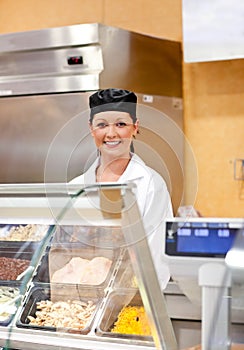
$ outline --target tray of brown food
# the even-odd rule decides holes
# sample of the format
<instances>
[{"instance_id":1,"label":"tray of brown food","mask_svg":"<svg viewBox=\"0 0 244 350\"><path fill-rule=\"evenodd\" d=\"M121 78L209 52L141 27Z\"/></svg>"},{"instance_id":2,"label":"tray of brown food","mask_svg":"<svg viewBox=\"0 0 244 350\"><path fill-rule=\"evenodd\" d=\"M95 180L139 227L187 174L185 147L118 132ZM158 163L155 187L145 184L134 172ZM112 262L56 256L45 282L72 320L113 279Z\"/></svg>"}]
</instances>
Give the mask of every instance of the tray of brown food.
<instances>
[{"instance_id":1,"label":"tray of brown food","mask_svg":"<svg viewBox=\"0 0 244 350\"><path fill-rule=\"evenodd\" d=\"M77 284L89 286L97 286L104 289L108 287L120 252L118 250L102 249L96 247L80 246L76 245L70 244L63 244L62 246L54 244L48 248L39 265L37 268L33 281L35 283L68 284Z\"/></svg>"},{"instance_id":2,"label":"tray of brown food","mask_svg":"<svg viewBox=\"0 0 244 350\"><path fill-rule=\"evenodd\" d=\"M0 251L0 282L3 281L12 281L21 280L23 277L28 268L29 268L33 253L28 251L19 251L18 249L14 248L9 249L1 248Z\"/></svg>"},{"instance_id":3,"label":"tray of brown food","mask_svg":"<svg viewBox=\"0 0 244 350\"><path fill-rule=\"evenodd\" d=\"M27 328L50 331L66 332L70 333L87 334L90 332L97 311L102 300L102 291L98 288L88 288L75 286L58 286L50 288L48 285L42 286L35 286L30 290L21 310L20 315L16 323L16 326L22 328Z\"/></svg>"},{"instance_id":4,"label":"tray of brown food","mask_svg":"<svg viewBox=\"0 0 244 350\"><path fill-rule=\"evenodd\" d=\"M153 343L153 340L150 327L140 294L138 289L130 289L114 290L107 296L105 306L104 304L103 312L96 328L96 334L101 336L121 338Z\"/></svg>"}]
</instances>

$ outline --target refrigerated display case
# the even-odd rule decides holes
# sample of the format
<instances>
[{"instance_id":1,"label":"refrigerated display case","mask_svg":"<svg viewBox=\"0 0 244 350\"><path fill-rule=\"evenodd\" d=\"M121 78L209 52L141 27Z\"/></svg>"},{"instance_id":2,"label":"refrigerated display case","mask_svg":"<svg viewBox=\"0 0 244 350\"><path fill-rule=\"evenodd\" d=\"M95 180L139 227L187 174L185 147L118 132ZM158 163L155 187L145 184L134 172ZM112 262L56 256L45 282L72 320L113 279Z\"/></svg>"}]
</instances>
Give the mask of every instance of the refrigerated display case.
<instances>
[{"instance_id":1,"label":"refrigerated display case","mask_svg":"<svg viewBox=\"0 0 244 350\"><path fill-rule=\"evenodd\" d=\"M128 184L100 184L83 187L77 185L61 184L30 184L0 185L0 237L1 241L0 258L13 267L23 267L13 276L6 274L0 280L0 292L2 296L5 286L12 298L0 303L0 314L6 316L5 320L0 321L0 345L6 349L107 349L138 349L142 350L157 349L177 350L177 344L170 318L168 315L164 297L159 285L146 235L133 192L133 183Z\"/></svg>"}]
</instances>

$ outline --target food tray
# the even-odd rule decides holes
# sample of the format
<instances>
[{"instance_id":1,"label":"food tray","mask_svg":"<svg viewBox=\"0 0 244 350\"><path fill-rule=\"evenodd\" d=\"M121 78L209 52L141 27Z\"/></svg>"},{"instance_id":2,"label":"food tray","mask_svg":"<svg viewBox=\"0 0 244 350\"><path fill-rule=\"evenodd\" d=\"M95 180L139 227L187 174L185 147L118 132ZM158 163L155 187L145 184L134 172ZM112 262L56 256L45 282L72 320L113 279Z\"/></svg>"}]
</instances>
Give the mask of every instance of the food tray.
<instances>
[{"instance_id":1,"label":"food tray","mask_svg":"<svg viewBox=\"0 0 244 350\"><path fill-rule=\"evenodd\" d=\"M29 251L34 252L38 247L43 240L46 235L48 231L49 227L48 225L36 224L3 224L3 222L0 226L0 238L1 248L10 249L14 248L23 251Z\"/></svg>"},{"instance_id":2,"label":"food tray","mask_svg":"<svg viewBox=\"0 0 244 350\"><path fill-rule=\"evenodd\" d=\"M46 285L42 287L38 286L33 286L28 295L27 299L22 308L18 319L16 322L16 326L22 328L37 329L39 330L65 332L72 333L87 334L90 332L96 313L102 300L102 291L98 288L82 288L76 285L62 286L52 286ZM86 303L92 302L94 306L93 310L91 311L91 315L85 326L80 324L81 328L78 328L78 322L76 317L76 313L71 305L74 301ZM48 323L44 324L31 324L29 317L33 317L36 318L37 304L40 301L56 303L53 307L56 310L53 318L48 311L49 316L41 317L41 319L46 321L48 318ZM70 318L68 324L64 319L65 317ZM67 306L68 300L71 303ZM67 289L71 293L67 294ZM72 314L67 315L69 312ZM80 309L78 313L81 313Z\"/></svg>"},{"instance_id":3,"label":"food tray","mask_svg":"<svg viewBox=\"0 0 244 350\"><path fill-rule=\"evenodd\" d=\"M18 249L14 248L1 248L0 253L0 283L4 281L15 281L19 275L27 269L30 264L33 254L32 252L20 251Z\"/></svg>"},{"instance_id":4,"label":"food tray","mask_svg":"<svg viewBox=\"0 0 244 350\"><path fill-rule=\"evenodd\" d=\"M104 310L98 322L98 326L96 328L96 334L100 336L121 338L153 343L153 339L152 336L147 336L135 334L115 333L111 332L114 325L118 318L118 316L124 306L143 306L142 300L139 292L137 288L133 288L129 289L125 289L113 291L107 296L106 302L103 309ZM138 322L135 319L134 322Z\"/></svg>"},{"instance_id":5,"label":"food tray","mask_svg":"<svg viewBox=\"0 0 244 350\"><path fill-rule=\"evenodd\" d=\"M36 271L33 281L35 283L60 283L64 284L68 283L85 285L90 286L94 285L105 289L109 285L119 254L119 250L104 249L88 247L84 248L82 245L79 249L77 245L70 243L56 246L55 243L51 246L43 257ZM108 269L107 274L103 274L105 279L97 279L102 275L99 270L100 266L94 264L95 270L91 269L92 265L89 265L89 272L88 276L94 276L91 282L86 282L84 278L80 283L79 280L70 280L70 276L71 272L67 270L67 277L69 280L66 280L66 276L62 271L61 276L62 280L58 279L53 280L52 277L56 275L57 277L57 272L64 268L71 260L76 261L77 258L85 259L90 261L94 258L98 258L102 257L111 262L111 266L105 267ZM74 273L77 273L77 278L82 275L83 270L78 268L76 262L74 265ZM85 270L88 267L84 267ZM95 274L92 274L94 270Z\"/></svg>"},{"instance_id":6,"label":"food tray","mask_svg":"<svg viewBox=\"0 0 244 350\"><path fill-rule=\"evenodd\" d=\"M49 227L48 225L36 224L0 224L0 241L5 242L40 242L45 236L47 232Z\"/></svg>"},{"instance_id":7,"label":"food tray","mask_svg":"<svg viewBox=\"0 0 244 350\"><path fill-rule=\"evenodd\" d=\"M17 308L16 304L18 296L20 295L20 282L11 281L11 282L6 283L1 281L0 284L0 326L8 326L11 322L16 312ZM9 303L8 307L5 308L3 304ZM10 303L11 300L15 301L14 302ZM4 308L3 310L2 307L4 307Z\"/></svg>"}]
</instances>

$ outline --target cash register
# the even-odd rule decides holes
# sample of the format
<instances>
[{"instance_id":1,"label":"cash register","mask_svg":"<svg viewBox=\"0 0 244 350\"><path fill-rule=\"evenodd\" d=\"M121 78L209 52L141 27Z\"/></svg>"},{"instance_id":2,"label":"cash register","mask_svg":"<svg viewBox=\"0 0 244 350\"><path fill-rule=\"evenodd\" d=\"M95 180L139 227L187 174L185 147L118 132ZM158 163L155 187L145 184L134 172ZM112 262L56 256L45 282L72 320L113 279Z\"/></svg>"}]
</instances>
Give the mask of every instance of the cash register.
<instances>
[{"instance_id":1,"label":"cash register","mask_svg":"<svg viewBox=\"0 0 244 350\"><path fill-rule=\"evenodd\" d=\"M202 326L201 327L202 350L230 350L230 342L231 306L231 291L244 285L244 219L238 218L205 218L177 217L165 220L165 233L163 245L163 256L169 267L173 281L185 281L185 284L195 281L195 285L199 287L200 293ZM244 306L244 295L242 294L243 308Z\"/></svg>"}]
</instances>

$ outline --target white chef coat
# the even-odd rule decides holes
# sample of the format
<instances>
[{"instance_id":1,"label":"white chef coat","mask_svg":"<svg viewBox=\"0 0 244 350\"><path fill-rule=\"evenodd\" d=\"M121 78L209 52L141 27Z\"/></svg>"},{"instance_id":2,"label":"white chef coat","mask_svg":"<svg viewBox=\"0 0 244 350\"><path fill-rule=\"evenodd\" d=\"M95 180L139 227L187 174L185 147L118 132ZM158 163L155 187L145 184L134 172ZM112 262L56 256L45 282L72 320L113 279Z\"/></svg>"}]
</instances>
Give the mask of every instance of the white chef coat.
<instances>
[{"instance_id":1,"label":"white chef coat","mask_svg":"<svg viewBox=\"0 0 244 350\"><path fill-rule=\"evenodd\" d=\"M170 277L168 267L162 259L163 240L164 229L163 231L164 218L173 216L172 206L170 196L165 182L161 176L154 170L146 165L140 157L133 153L131 159L126 169L117 182L120 183L125 183L128 181L132 181L137 185L134 190L138 205L143 221L144 226L155 267L161 288L164 289ZM96 170L99 164L99 159L98 157L88 170L83 174L73 179L70 183L75 184L92 184L96 182Z\"/></svg>"}]
</instances>

